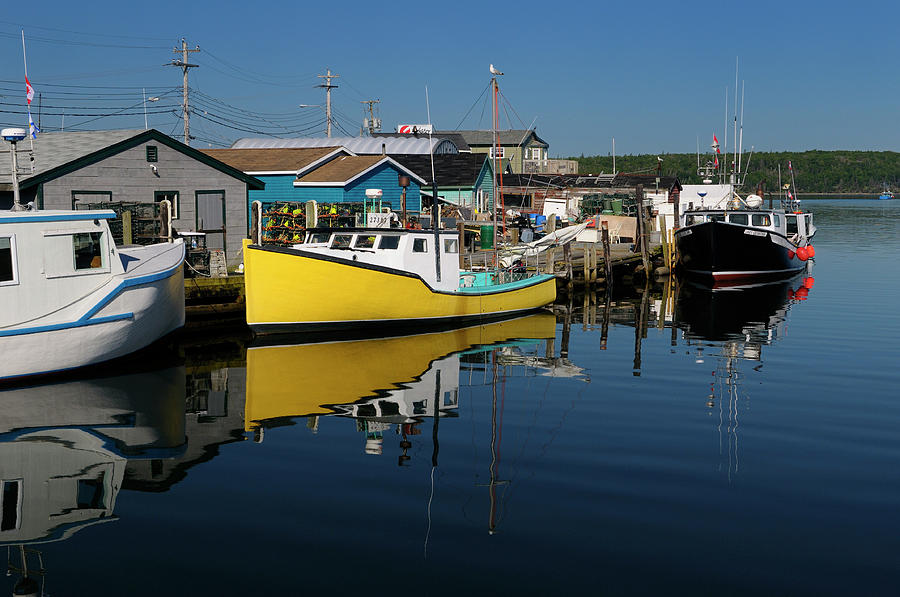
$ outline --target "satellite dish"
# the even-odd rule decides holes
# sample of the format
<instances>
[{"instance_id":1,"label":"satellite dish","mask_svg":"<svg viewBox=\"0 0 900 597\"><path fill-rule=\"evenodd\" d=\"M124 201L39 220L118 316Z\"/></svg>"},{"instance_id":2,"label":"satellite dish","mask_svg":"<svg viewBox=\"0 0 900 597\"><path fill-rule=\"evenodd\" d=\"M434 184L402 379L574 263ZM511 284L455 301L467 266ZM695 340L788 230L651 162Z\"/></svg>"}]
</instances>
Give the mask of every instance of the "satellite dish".
<instances>
[{"instance_id":1,"label":"satellite dish","mask_svg":"<svg viewBox=\"0 0 900 597\"><path fill-rule=\"evenodd\" d=\"M22 128L5 128L0 131L0 135L6 141L11 143L15 143L24 140L26 136L26 131Z\"/></svg>"}]
</instances>

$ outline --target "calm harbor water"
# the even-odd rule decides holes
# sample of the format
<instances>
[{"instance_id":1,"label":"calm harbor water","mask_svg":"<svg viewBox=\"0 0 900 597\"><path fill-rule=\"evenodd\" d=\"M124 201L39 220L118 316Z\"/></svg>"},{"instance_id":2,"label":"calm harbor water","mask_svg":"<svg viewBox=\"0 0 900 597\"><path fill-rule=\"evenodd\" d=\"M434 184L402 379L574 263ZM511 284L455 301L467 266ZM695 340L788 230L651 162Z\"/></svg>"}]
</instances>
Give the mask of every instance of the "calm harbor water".
<instances>
[{"instance_id":1,"label":"calm harbor water","mask_svg":"<svg viewBox=\"0 0 900 597\"><path fill-rule=\"evenodd\" d=\"M32 580L49 595L292 594L319 589L334 594L405 590L420 594L549 594L574 589L595 594L894 595L900 576L900 407L898 375L900 201L807 201L819 228L813 279L721 294L667 285L578 299L546 314L474 328L412 337L312 344L246 345L241 337L186 343L170 356L116 376L71 380L51 385L0 390L0 542L7 547L11 573L1 591L23 585L23 554Z\"/></svg>"}]
</instances>

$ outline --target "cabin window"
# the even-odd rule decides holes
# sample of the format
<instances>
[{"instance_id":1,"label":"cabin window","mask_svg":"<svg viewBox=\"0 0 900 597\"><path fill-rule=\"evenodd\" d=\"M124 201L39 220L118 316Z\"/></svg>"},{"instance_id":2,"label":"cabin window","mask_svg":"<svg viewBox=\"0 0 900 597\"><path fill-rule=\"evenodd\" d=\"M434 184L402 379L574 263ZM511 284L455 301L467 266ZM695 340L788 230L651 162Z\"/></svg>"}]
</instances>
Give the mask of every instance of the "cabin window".
<instances>
[{"instance_id":1,"label":"cabin window","mask_svg":"<svg viewBox=\"0 0 900 597\"><path fill-rule=\"evenodd\" d=\"M798 233L798 229L797 220L795 216L787 216L786 219L786 233L789 235Z\"/></svg>"},{"instance_id":2,"label":"cabin window","mask_svg":"<svg viewBox=\"0 0 900 597\"><path fill-rule=\"evenodd\" d=\"M83 270L99 269L103 267L103 253L101 241L103 236L103 232L90 232L88 233L77 233L72 235L73 243L74 263L76 271Z\"/></svg>"},{"instance_id":3,"label":"cabin window","mask_svg":"<svg viewBox=\"0 0 900 597\"><path fill-rule=\"evenodd\" d=\"M356 240L354 247L357 248L374 248L376 236L372 235L359 235Z\"/></svg>"},{"instance_id":4,"label":"cabin window","mask_svg":"<svg viewBox=\"0 0 900 597\"><path fill-rule=\"evenodd\" d=\"M2 236L0 239L0 285L10 285L15 284L17 279L14 236Z\"/></svg>"},{"instance_id":5,"label":"cabin window","mask_svg":"<svg viewBox=\"0 0 900 597\"><path fill-rule=\"evenodd\" d=\"M708 221L713 222L724 222L725 218L724 214L709 214L707 217Z\"/></svg>"},{"instance_id":6,"label":"cabin window","mask_svg":"<svg viewBox=\"0 0 900 597\"><path fill-rule=\"evenodd\" d=\"M344 234L339 234L334 236L331 246L332 249L347 249L351 247L351 243L353 236Z\"/></svg>"},{"instance_id":7,"label":"cabin window","mask_svg":"<svg viewBox=\"0 0 900 597\"><path fill-rule=\"evenodd\" d=\"M330 231L324 233L312 233L309 238L307 242L310 243L327 243L331 235Z\"/></svg>"},{"instance_id":8,"label":"cabin window","mask_svg":"<svg viewBox=\"0 0 900 597\"><path fill-rule=\"evenodd\" d=\"M444 239L444 253L451 253L455 254L459 252L458 247L458 238Z\"/></svg>"},{"instance_id":9,"label":"cabin window","mask_svg":"<svg viewBox=\"0 0 900 597\"><path fill-rule=\"evenodd\" d=\"M413 252L422 253L427 252L427 239L423 238L415 238L413 242L413 249L412 247Z\"/></svg>"},{"instance_id":10,"label":"cabin window","mask_svg":"<svg viewBox=\"0 0 900 597\"><path fill-rule=\"evenodd\" d=\"M734 224L743 225L748 225L749 219L747 214L729 214L729 222Z\"/></svg>"},{"instance_id":11,"label":"cabin window","mask_svg":"<svg viewBox=\"0 0 900 597\"><path fill-rule=\"evenodd\" d=\"M7 531L19 528L19 518L21 498L21 480L5 480L0 483L0 513L0 531Z\"/></svg>"},{"instance_id":12,"label":"cabin window","mask_svg":"<svg viewBox=\"0 0 900 597\"><path fill-rule=\"evenodd\" d=\"M686 215L685 220L685 224L688 226L704 222L704 216L700 215Z\"/></svg>"},{"instance_id":13,"label":"cabin window","mask_svg":"<svg viewBox=\"0 0 900 597\"><path fill-rule=\"evenodd\" d=\"M762 227L769 227L771 224L770 218L768 214L752 214L752 225Z\"/></svg>"},{"instance_id":14,"label":"cabin window","mask_svg":"<svg viewBox=\"0 0 900 597\"><path fill-rule=\"evenodd\" d=\"M395 250L398 248L399 244L400 237L396 235L389 235L385 236L382 236L379 243L378 248L383 249Z\"/></svg>"},{"instance_id":15,"label":"cabin window","mask_svg":"<svg viewBox=\"0 0 900 597\"><path fill-rule=\"evenodd\" d=\"M781 219L779 215L777 214L773 214L774 224L775 228L780 228L781 224Z\"/></svg>"},{"instance_id":16,"label":"cabin window","mask_svg":"<svg viewBox=\"0 0 900 597\"><path fill-rule=\"evenodd\" d=\"M101 509L106 508L104 497L104 479L105 473L101 472L99 477L95 479L79 479L77 483L77 507L80 509Z\"/></svg>"}]
</instances>

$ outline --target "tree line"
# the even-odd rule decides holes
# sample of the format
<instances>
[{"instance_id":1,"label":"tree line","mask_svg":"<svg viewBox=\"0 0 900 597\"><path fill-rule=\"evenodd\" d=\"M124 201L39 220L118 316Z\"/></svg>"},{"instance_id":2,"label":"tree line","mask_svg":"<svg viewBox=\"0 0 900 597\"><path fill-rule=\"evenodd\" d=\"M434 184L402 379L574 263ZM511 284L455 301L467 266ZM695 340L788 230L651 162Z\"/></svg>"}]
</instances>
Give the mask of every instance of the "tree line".
<instances>
[{"instance_id":1,"label":"tree line","mask_svg":"<svg viewBox=\"0 0 900 597\"><path fill-rule=\"evenodd\" d=\"M868 194L881 192L886 182L892 190L900 188L900 153L888 151L833 151L811 150L802 152L757 152L743 154L742 169L747 171L744 189L755 189L760 182L764 182L766 190L774 193L778 188L780 164L782 184L790 181L788 162L792 163L797 190L801 193L827 193ZM697 172L697 154L644 154L616 156L616 171L624 173L654 173L658 167L662 176L677 176L682 184L700 184L701 178ZM579 174L613 173L613 160L611 156L583 156L570 158L579 161ZM731 164L732 156L719 155L720 163ZM701 164L714 158L709 154L700 154Z\"/></svg>"}]
</instances>

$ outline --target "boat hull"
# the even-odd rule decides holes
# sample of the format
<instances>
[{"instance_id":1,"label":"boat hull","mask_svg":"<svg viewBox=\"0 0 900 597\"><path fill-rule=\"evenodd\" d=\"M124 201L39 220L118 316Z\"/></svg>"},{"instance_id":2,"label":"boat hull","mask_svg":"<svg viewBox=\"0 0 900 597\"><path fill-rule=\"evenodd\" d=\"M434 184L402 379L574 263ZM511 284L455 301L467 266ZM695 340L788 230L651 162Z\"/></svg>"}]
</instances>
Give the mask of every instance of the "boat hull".
<instances>
[{"instance_id":1,"label":"boat hull","mask_svg":"<svg viewBox=\"0 0 900 597\"><path fill-rule=\"evenodd\" d=\"M375 329L404 324L478 321L493 317L529 311L551 303L556 297L555 279L548 276L537 276L514 287L501 286L494 292L448 292L432 290L418 275L400 270L370 265L294 249L248 245L244 249L247 324L256 332L283 332L310 329L354 329L363 326Z\"/></svg>"},{"instance_id":2,"label":"boat hull","mask_svg":"<svg viewBox=\"0 0 900 597\"><path fill-rule=\"evenodd\" d=\"M786 238L770 231L722 222L712 221L683 228L675 233L676 243L679 254L679 266L686 275L718 285L740 284L752 281L777 280L794 276L806 268L806 261L797 257L794 246Z\"/></svg>"},{"instance_id":3,"label":"boat hull","mask_svg":"<svg viewBox=\"0 0 900 597\"><path fill-rule=\"evenodd\" d=\"M120 289L90 316L75 321L13 329L0 330L0 379L1 381L60 372L97 364L136 352L184 325L184 286L182 265L165 272L121 284Z\"/></svg>"}]
</instances>

